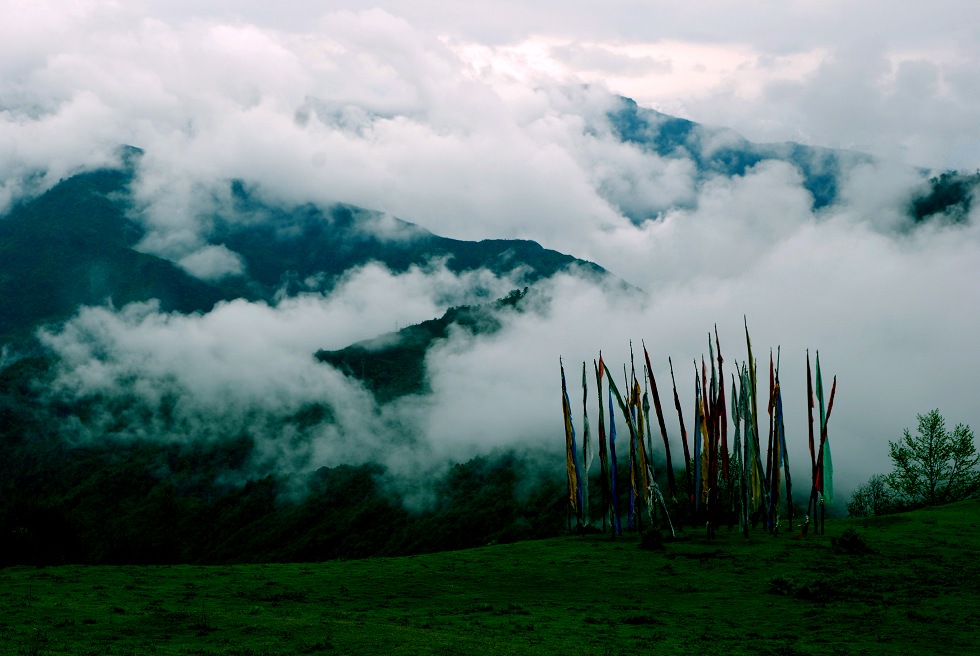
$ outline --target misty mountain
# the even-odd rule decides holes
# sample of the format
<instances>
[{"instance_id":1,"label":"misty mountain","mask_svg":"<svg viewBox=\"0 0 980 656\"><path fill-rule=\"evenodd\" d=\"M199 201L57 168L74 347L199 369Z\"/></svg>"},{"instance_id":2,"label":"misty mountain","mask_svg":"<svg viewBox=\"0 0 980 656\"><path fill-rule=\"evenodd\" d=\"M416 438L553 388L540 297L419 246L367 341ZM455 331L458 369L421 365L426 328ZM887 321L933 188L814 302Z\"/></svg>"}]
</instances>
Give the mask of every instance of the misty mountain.
<instances>
[{"instance_id":1,"label":"misty mountain","mask_svg":"<svg viewBox=\"0 0 980 656\"><path fill-rule=\"evenodd\" d=\"M131 149L122 168L84 172L60 182L47 192L16 206L0 220L0 298L4 299L0 320L0 342L26 338L40 324L66 319L82 306L111 303L118 308L130 302L158 299L162 312L208 312L217 302L237 298L269 302L304 291L328 292L345 271L375 261L396 273L442 261L452 273L484 269L528 284L572 267L601 276L608 275L601 267L526 240L496 239L471 242L437 236L414 224L362 208L341 204L323 208L311 204L292 208L275 207L262 201L241 181L229 181L232 203L206 220L213 226L209 244L228 249L243 262L242 273L208 281L194 276L174 262L141 250L140 243L147 233L129 189L140 152Z\"/></svg>"},{"instance_id":2,"label":"misty mountain","mask_svg":"<svg viewBox=\"0 0 980 656\"><path fill-rule=\"evenodd\" d=\"M391 475L381 464L322 466L302 477L253 471L262 449L248 433L176 443L152 438L118 439L109 434L91 443L72 443L72 434L58 431L58 418L90 412L85 403L38 404L34 379L47 377L51 363L27 357L0 372L0 563L0 567L16 564L113 563L150 564L307 561L419 553L558 535L564 520L559 470L542 477L531 459L510 452L475 458L453 466L429 482L437 488L431 505L410 511L397 491L390 488ZM481 513L471 512L477 502Z\"/></svg>"},{"instance_id":3,"label":"misty mountain","mask_svg":"<svg viewBox=\"0 0 980 656\"><path fill-rule=\"evenodd\" d=\"M125 189L132 176L132 170L101 170L80 174L61 182L44 194L12 209L0 222L0 296L3 300L3 309L0 313L0 342L25 337L41 323L68 318L79 306L104 304L109 298L117 307L133 301L157 298L165 310L187 312L208 310L217 302L233 295L227 291L193 277L171 262L135 249L144 231L126 215L130 206Z\"/></svg>"},{"instance_id":4,"label":"misty mountain","mask_svg":"<svg viewBox=\"0 0 980 656\"><path fill-rule=\"evenodd\" d=\"M496 382L545 376L541 361L520 377L500 349L551 355L556 342L481 339L513 326L536 328L538 288L565 295L549 307L568 323L605 320L568 302L629 287L597 265L526 240L490 239L479 241L448 239L393 216L350 204L286 204L274 200L277 191L253 180L227 179L193 210L204 250L215 249L237 266L209 270L154 249L155 222L135 191L143 179L140 150L129 149L118 167L81 172L14 206L0 221L0 421L0 531L20 536L0 562L28 562L43 544L58 547L39 561L126 562L223 562L252 559L306 559L414 552L554 533L562 526L561 469L547 454L555 444L544 420L485 430L486 415L466 427L478 405L519 415L540 387L515 388L516 404L456 394L474 371ZM736 135L639 108L625 99L601 129L649 156L629 160L632 167L675 158L705 182L721 177L753 177L752 165L774 159L795 166L816 208L835 203L842 179L863 155L787 144L755 145ZM910 224L967 217L978 177L949 172L899 195ZM386 334L390 285L401 292L435 279L423 302L394 321L416 323ZM343 305L373 293L381 314L347 329ZM374 261L394 275L361 286L345 284ZM498 277L491 286L460 275L444 293L439 274L489 271ZM29 338L41 324L49 324L32 356L5 344ZM459 348L441 351L451 373L425 368L438 348L459 336ZM577 273L573 292L541 283L558 272ZM636 222L661 220L641 204L619 208ZM430 394L423 404L389 403L410 394ZM725 205L706 229L725 227ZM481 517L466 510L473 505L488 510ZM677 251L687 253L690 242L677 240ZM429 508L421 513L405 510L412 503ZM510 286L522 289L495 301Z\"/></svg>"},{"instance_id":5,"label":"misty mountain","mask_svg":"<svg viewBox=\"0 0 980 656\"><path fill-rule=\"evenodd\" d=\"M0 219L0 298L5 299L0 318L0 342L26 338L39 324L67 319L81 306L111 303L117 308L134 301L159 299L161 311L207 312L218 302L239 298L266 302L308 291L328 293L344 273L369 262L379 262L395 273L441 261L453 273L484 269L523 286L572 267L601 276L608 276L602 267L523 239L457 240L436 235L419 226L376 211L343 203L325 207L309 204L287 207L268 202L254 185L242 180L228 180L227 199L200 222L209 226L208 243L240 261L241 271L214 277L193 275L188 269L143 247L148 223L129 188L137 174L141 150L126 147L120 168L83 172L61 181L43 194L19 203ZM835 203L842 178L856 165L873 161L867 154L788 143L756 144L727 129L712 128L641 107L628 98L620 98L616 109L607 113L608 125L619 140L663 158L691 160L701 181L713 176L742 176L753 166L769 159L789 163L798 170L816 209ZM919 222L936 215L966 216L977 177L950 172L933 179L926 191L909 190L909 216ZM655 210L619 203L619 209L637 223L657 216Z\"/></svg>"},{"instance_id":6,"label":"misty mountain","mask_svg":"<svg viewBox=\"0 0 980 656\"><path fill-rule=\"evenodd\" d=\"M860 152L808 146L793 142L773 143L753 143L730 129L710 127L639 106L630 98L620 98L619 107L607 114L613 130L621 140L665 158L687 158L692 159L702 180L711 175L734 176L744 175L748 169L766 160L775 160L788 163L797 168L803 179L803 186L813 195L813 208L818 209L833 204L837 198L840 181L854 166L873 161L871 156ZM629 216L635 221L649 218L642 216Z\"/></svg>"},{"instance_id":7,"label":"misty mountain","mask_svg":"<svg viewBox=\"0 0 980 656\"><path fill-rule=\"evenodd\" d=\"M372 261L381 263L394 273L402 273L411 267L444 261L447 269L455 273L484 269L501 276L514 276L527 285L575 266L600 277L608 275L601 266L544 247L534 241L515 239L459 240L438 236L417 225L377 212L345 204L322 208L311 204L291 209L274 208L264 203L240 181L232 181L231 186L234 203L230 217L250 217L247 222L224 216L216 217L212 241L240 255L246 263L247 286L265 300L285 291L289 294L312 290L327 292L341 275L353 268Z\"/></svg>"},{"instance_id":8,"label":"misty mountain","mask_svg":"<svg viewBox=\"0 0 980 656\"><path fill-rule=\"evenodd\" d=\"M617 108L607 114L610 126L618 138L643 150L668 159L689 159L694 163L699 180L703 181L711 176L742 176L752 167L768 159L792 165L800 173L803 187L813 196L812 209L817 210L834 204L839 198L839 190L843 181L856 166L875 163L872 156L862 152L803 145L795 142L765 143L752 142L730 129L711 127L642 107L631 99L621 97ZM964 222L970 210L974 192L980 184L980 172L969 174L957 171L947 171L930 179L927 189L909 189L908 216L917 223L935 219L956 222ZM620 209L635 222L650 218L621 205Z\"/></svg>"}]
</instances>

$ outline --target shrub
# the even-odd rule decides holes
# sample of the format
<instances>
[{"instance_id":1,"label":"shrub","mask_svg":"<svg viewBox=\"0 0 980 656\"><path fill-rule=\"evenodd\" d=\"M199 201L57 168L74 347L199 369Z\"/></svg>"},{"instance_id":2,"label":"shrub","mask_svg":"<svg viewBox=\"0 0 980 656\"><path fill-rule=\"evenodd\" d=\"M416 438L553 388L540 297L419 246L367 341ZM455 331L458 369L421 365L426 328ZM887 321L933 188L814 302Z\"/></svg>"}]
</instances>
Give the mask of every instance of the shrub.
<instances>
[{"instance_id":1,"label":"shrub","mask_svg":"<svg viewBox=\"0 0 980 656\"><path fill-rule=\"evenodd\" d=\"M836 553L850 555L858 555L871 553L875 552L854 529L848 528L843 532L839 538L831 538L831 544L833 549Z\"/></svg>"}]
</instances>

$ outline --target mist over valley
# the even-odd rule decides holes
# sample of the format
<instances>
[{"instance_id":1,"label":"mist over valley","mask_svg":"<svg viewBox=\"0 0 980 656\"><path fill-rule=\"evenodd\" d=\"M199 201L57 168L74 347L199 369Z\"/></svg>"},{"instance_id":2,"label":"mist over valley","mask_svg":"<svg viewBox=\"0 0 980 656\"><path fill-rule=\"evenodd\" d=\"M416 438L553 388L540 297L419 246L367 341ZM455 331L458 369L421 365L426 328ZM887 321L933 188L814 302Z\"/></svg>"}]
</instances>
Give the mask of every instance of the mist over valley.
<instances>
[{"instance_id":1,"label":"mist over valley","mask_svg":"<svg viewBox=\"0 0 980 656\"><path fill-rule=\"evenodd\" d=\"M0 403L0 518L5 562L215 562L319 559L414 553L555 535L566 530L565 439L561 413L559 357L568 371L577 430L582 431L581 366L589 372L591 432L598 417L592 371L599 354L617 374L645 344L663 396L671 358L685 413L693 411L694 375L717 327L727 376L746 360L745 324L762 371L769 349L779 356L791 464L796 481L808 480L805 356L819 351L826 381L839 381L831 432L840 514L851 489L888 468L888 445L923 412L938 406L952 422L980 426L973 384L980 359L973 334L978 323L977 137L965 109L976 60L846 48L738 60L758 77L735 98L724 84L696 93L681 87L686 55L679 48L671 64L599 45L551 43L540 52L384 9L332 12L307 27L277 24L249 4L237 20L218 15L180 20L89 1L50 25L23 9L20 26L49 38L9 39L0 90ZM635 84L610 72L627 64L671 87L674 98L626 98ZM681 439L669 400L666 426L677 467ZM889 107L914 97L922 116L897 115ZM655 472L665 477L662 444L653 453ZM789 130L782 111L807 129ZM851 90L846 103L827 89Z\"/></svg>"}]
</instances>

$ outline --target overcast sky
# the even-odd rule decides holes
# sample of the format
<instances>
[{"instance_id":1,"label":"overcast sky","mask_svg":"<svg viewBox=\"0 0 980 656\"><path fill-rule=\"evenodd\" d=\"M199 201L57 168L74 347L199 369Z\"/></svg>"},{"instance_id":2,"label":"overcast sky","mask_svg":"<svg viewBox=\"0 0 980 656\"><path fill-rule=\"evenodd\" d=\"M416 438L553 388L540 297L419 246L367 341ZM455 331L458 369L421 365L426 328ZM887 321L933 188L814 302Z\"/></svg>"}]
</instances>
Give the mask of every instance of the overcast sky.
<instances>
[{"instance_id":1,"label":"overcast sky","mask_svg":"<svg viewBox=\"0 0 980 656\"><path fill-rule=\"evenodd\" d=\"M631 339L648 341L659 378L672 356L683 388L693 385L692 360L706 353L706 334L717 322L728 362L744 360L742 317L747 314L759 357L781 344L786 392L798 440L804 434L802 369L805 349L820 350L825 374L841 379L834 421L842 454L837 469L852 483L886 468L887 442L915 423L915 414L939 407L950 421L980 425L975 389L980 243L975 215L966 226L909 231L902 210L922 177L913 167L980 169L980 3L964 1L662 2L233 2L0 0L0 209L81 168L113 162L116 145L130 143L146 150L135 189L150 234L142 247L212 279L241 270L235 255L208 245L207 215L228 178L246 178L274 203L349 202L411 220L439 234L466 239L521 237L600 263L648 293L639 305L569 276L548 283L548 309L514 320L496 339L450 341L432 361L433 397L402 407L349 413L350 434L391 441L409 425L431 450L461 458L494 444L547 443L561 449L556 361L591 362L600 347L621 365ZM167 317L148 307L87 312L48 341L71 365L64 384L93 390L140 370L150 381L178 380L193 403L296 403L323 394L353 410L371 402L306 356L318 348L333 348L442 313L446 297L463 302L473 283L436 268L397 276L375 268L355 273L331 299L305 298L273 308L234 302L204 317ZM839 203L816 214L795 169L768 162L737 178L697 181L690 160L662 159L621 143L600 126L617 93L646 106L708 124L729 127L756 141L787 141L867 151L881 160L849 173ZM351 449L324 433L303 461L314 466L352 459ZM622 215L622 206L645 208L652 219L636 224ZM117 360L93 367L94 354L109 350ZM511 281L480 281L505 293Z\"/></svg>"},{"instance_id":2,"label":"overcast sky","mask_svg":"<svg viewBox=\"0 0 980 656\"><path fill-rule=\"evenodd\" d=\"M797 140L834 147L851 147L902 158L919 166L980 168L980 62L980 7L969 0L940 0L928 3L897 0L886 3L872 0L748 1L707 0L684 4L670 1L626 2L490 1L472 5L443 0L388 2L179 2L151 0L146 12L176 24L192 19L251 24L294 33L328 30L345 13L384 12L407 23L418 35L437 38L472 65L526 77L538 74L598 83L647 105L699 121L733 127L755 140Z\"/></svg>"}]
</instances>

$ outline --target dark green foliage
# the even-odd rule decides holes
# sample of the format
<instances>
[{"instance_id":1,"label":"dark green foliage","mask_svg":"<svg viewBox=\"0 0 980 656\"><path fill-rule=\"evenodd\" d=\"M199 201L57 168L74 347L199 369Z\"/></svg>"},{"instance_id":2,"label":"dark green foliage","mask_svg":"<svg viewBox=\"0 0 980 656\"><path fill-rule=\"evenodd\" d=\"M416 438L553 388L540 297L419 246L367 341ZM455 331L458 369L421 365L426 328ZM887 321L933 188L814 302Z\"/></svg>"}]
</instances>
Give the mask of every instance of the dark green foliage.
<instances>
[{"instance_id":1,"label":"dark green foliage","mask_svg":"<svg viewBox=\"0 0 980 656\"><path fill-rule=\"evenodd\" d=\"M836 553L848 555L861 555L874 552L866 543L862 537L852 528L848 528L838 537L831 537L831 543L832 547Z\"/></svg>"},{"instance_id":2,"label":"dark green foliage","mask_svg":"<svg viewBox=\"0 0 980 656\"><path fill-rule=\"evenodd\" d=\"M767 592L773 595L791 597L800 600L824 604L832 602L850 601L862 599L874 599L874 593L865 589L848 577L823 576L809 577L802 581L798 581L786 577L778 576L769 580L767 587Z\"/></svg>"},{"instance_id":3,"label":"dark green foliage","mask_svg":"<svg viewBox=\"0 0 980 656\"><path fill-rule=\"evenodd\" d=\"M5 452L7 477L0 489L0 529L6 537L0 544L0 564L46 564L71 563L158 564L188 562L239 562L306 561L415 553L461 548L559 534L564 516L547 501L560 495L560 481L526 481L529 474L513 456L471 461L453 468L438 486L438 505L415 513L403 507L399 498L380 486L387 473L376 465L325 467L313 474L301 496L285 493L285 479L272 476L246 481L239 487L220 482L230 470L214 467L229 447L218 443L188 450L151 444L107 444L102 448L66 449L58 455L28 454L44 459L42 471L15 471L30 464L10 459L10 452ZM161 461L170 462L170 474L165 478L154 472Z\"/></svg>"},{"instance_id":4,"label":"dark green foliage","mask_svg":"<svg viewBox=\"0 0 980 656\"><path fill-rule=\"evenodd\" d=\"M790 580L782 576L778 576L769 580L767 584L767 592L771 594L780 595L791 595L795 593L796 585Z\"/></svg>"},{"instance_id":5,"label":"dark green foliage","mask_svg":"<svg viewBox=\"0 0 980 656\"><path fill-rule=\"evenodd\" d=\"M973 431L966 424L959 424L951 431L946 430L945 421L937 408L926 414L918 416L918 431L914 437L905 428L903 438L897 442L889 442L889 453L894 469L886 478L888 486L900 494L907 503L933 506L969 498L980 490L980 454L977 453Z\"/></svg>"},{"instance_id":6,"label":"dark green foliage","mask_svg":"<svg viewBox=\"0 0 980 656\"><path fill-rule=\"evenodd\" d=\"M267 299L282 289L288 294L310 290L310 280L315 280L314 289L328 291L340 277L351 269L369 262L378 262L394 272L403 272L413 266L425 266L434 261L445 261L447 268L456 273L483 268L498 274L507 274L522 266L526 268L527 281L532 282L577 265L600 275L605 274L601 267L542 247L534 242L523 240L489 240L470 242L439 237L413 224L349 205L336 205L326 210L309 204L288 210L267 206L236 181L234 185L236 206L228 217L218 217L212 239L242 256L246 263L251 284ZM235 218L249 216L249 221Z\"/></svg>"},{"instance_id":7,"label":"dark green foliage","mask_svg":"<svg viewBox=\"0 0 980 656\"><path fill-rule=\"evenodd\" d=\"M561 482L540 474L513 453L481 458L450 468L443 477L427 481L435 490L433 507L414 512L405 508L386 471L376 464L323 468L307 476L261 475L253 472L254 441L247 435L216 436L183 444L101 437L101 441L71 445L58 428L56 409L42 407L30 383L46 376L46 361L27 358L0 372L0 412L9 420L0 427L0 548L0 565L73 563L158 564L188 562L306 561L426 552L560 534L564 507L551 501L561 498ZM326 410L311 406L287 421L313 423L330 418ZM77 416L75 405L65 404L63 413Z\"/></svg>"},{"instance_id":8,"label":"dark green foliage","mask_svg":"<svg viewBox=\"0 0 980 656\"><path fill-rule=\"evenodd\" d=\"M217 301L229 296L220 290L189 275L171 262L136 251L134 247L143 234L143 229L128 218L127 186L132 178L132 170L101 170L74 176L60 183L38 198L16 207L0 220L0 260L3 264L3 273L0 277L0 298L4 299L3 311L0 315L0 341L24 340L38 324L67 318L81 305L102 305L109 299L118 307L130 302L158 299L163 310L187 312L210 309Z\"/></svg>"},{"instance_id":9,"label":"dark green foliage","mask_svg":"<svg viewBox=\"0 0 980 656\"><path fill-rule=\"evenodd\" d=\"M445 261L447 268L456 273L484 268L502 276L524 267L527 282L534 282L576 265L597 275L607 275L600 266L542 247L534 241L505 239L468 242L435 235L417 225L361 208L344 204L323 208L307 204L289 210L265 204L243 181L232 181L234 205L226 216L216 217L213 239L241 255L246 262L250 279L270 292L284 288L289 292L306 290L309 277L320 277L319 289L329 289L334 281L350 269L371 262L379 262L394 272L403 272L413 266L424 266L433 261Z\"/></svg>"},{"instance_id":10,"label":"dark green foliage","mask_svg":"<svg viewBox=\"0 0 980 656\"><path fill-rule=\"evenodd\" d=\"M930 179L928 193L913 199L909 207L909 213L916 222L922 222L936 215L944 215L948 221L956 223L965 221L972 206L974 190L980 182L980 172L968 175L955 171L948 171Z\"/></svg>"},{"instance_id":11,"label":"dark green foliage","mask_svg":"<svg viewBox=\"0 0 980 656\"><path fill-rule=\"evenodd\" d=\"M16 339L21 357L0 374L0 564L225 562L346 558L458 548L555 534L561 530L560 484L531 471L507 453L461 466L431 484L442 486L437 507L418 512L406 511L383 469L372 465L323 469L307 477L268 475L255 467L252 438L221 427L188 435L167 392L153 409L133 393L62 399L46 393L57 367L29 337L40 324L67 319L82 305L157 300L162 311L208 311L217 301L238 298L274 302L283 292L328 291L350 268L376 261L397 272L443 260L452 272L484 268L503 275L519 271L529 283L574 266L604 277L603 269L528 241L490 240L474 243L442 238L395 219L350 206L279 208L264 204L240 182L232 183L233 204L211 218L214 242L235 250L246 264L246 274L216 283L201 282L172 263L134 250L144 233L128 190L139 157L133 154L122 169L83 173L18 206L0 220L1 297L0 343ZM514 311L525 292L516 292L492 305L452 307L444 317L405 330L400 348L371 359L365 377L382 400L423 389L425 351L452 328L485 335L500 329L499 313ZM331 406L310 403L289 416L270 419L303 436L332 420ZM137 438L150 423L184 441L181 445ZM337 360L353 373L362 358Z\"/></svg>"},{"instance_id":12,"label":"dark green foliage","mask_svg":"<svg viewBox=\"0 0 980 656\"><path fill-rule=\"evenodd\" d=\"M562 532L564 513L557 471L542 473L509 452L450 467L443 478L427 477L434 501L430 507L415 513L406 509L388 472L376 465L340 466L301 476L272 475L256 458L253 438L203 417L179 424L167 419L166 402L154 410L134 394L70 398L41 392L50 386L58 363L42 356L22 358L0 372L0 536L0 564L133 563L300 561L426 552L552 535ZM499 328L501 312L517 311L526 291L515 291L491 305L454 307L442 318L407 331L417 337L415 380L410 366L387 363L384 370L418 390L425 350L452 327L484 335ZM294 412L263 419L274 435L277 425L304 440L333 418L332 407L309 403ZM167 441L137 437L151 424L169 432ZM180 427L199 423L207 429L183 434Z\"/></svg>"},{"instance_id":13,"label":"dark green foliage","mask_svg":"<svg viewBox=\"0 0 980 656\"><path fill-rule=\"evenodd\" d=\"M622 624L635 625L665 625L664 621L652 615L633 615L622 618Z\"/></svg>"},{"instance_id":14,"label":"dark green foliage","mask_svg":"<svg viewBox=\"0 0 980 656\"><path fill-rule=\"evenodd\" d=\"M886 475L875 474L867 482L859 486L853 492L851 501L846 504L849 517L867 517L878 516L895 512L900 508L894 493L888 485Z\"/></svg>"},{"instance_id":15,"label":"dark green foliage","mask_svg":"<svg viewBox=\"0 0 980 656\"><path fill-rule=\"evenodd\" d=\"M642 532L640 540L639 547L645 550L660 551L666 549L663 536L660 530L655 528L649 528Z\"/></svg>"}]
</instances>

